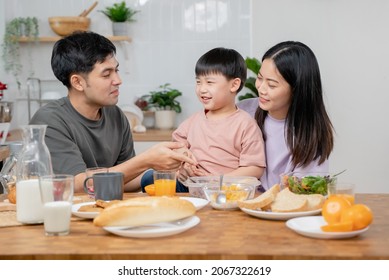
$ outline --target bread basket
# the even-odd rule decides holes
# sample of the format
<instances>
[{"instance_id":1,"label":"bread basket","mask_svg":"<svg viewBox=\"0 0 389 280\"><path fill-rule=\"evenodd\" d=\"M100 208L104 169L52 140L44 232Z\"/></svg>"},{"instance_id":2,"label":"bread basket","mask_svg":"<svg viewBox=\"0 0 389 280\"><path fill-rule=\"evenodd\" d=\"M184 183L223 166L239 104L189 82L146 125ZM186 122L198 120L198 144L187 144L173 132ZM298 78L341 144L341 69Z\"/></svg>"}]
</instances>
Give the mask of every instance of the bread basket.
<instances>
[{"instance_id":1,"label":"bread basket","mask_svg":"<svg viewBox=\"0 0 389 280\"><path fill-rule=\"evenodd\" d=\"M85 17L81 16L57 16L55 17L49 17L48 20L51 28L57 35L62 36L66 36L71 34L76 31L85 31L89 30L90 22L90 18Z\"/></svg>"}]
</instances>

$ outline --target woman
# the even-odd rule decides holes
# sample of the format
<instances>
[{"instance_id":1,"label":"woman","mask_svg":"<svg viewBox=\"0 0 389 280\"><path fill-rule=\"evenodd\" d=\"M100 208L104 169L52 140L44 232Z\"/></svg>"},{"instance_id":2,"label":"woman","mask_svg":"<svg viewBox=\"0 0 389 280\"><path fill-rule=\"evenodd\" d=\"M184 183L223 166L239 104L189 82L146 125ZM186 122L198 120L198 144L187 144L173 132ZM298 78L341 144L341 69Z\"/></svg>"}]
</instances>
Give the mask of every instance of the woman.
<instances>
[{"instance_id":1,"label":"woman","mask_svg":"<svg viewBox=\"0 0 389 280\"><path fill-rule=\"evenodd\" d=\"M238 107L250 113L256 120L263 133L265 142L266 160L266 168L261 180L263 188L268 189L273 185L280 182L280 175L287 172L297 171L302 172L329 172L328 158L333 149L333 127L324 105L320 73L318 64L315 55L309 47L299 42L287 41L278 44L268 50L262 58L262 65L256 80L256 86L260 98L255 98L244 100L238 103Z\"/></svg>"}]
</instances>

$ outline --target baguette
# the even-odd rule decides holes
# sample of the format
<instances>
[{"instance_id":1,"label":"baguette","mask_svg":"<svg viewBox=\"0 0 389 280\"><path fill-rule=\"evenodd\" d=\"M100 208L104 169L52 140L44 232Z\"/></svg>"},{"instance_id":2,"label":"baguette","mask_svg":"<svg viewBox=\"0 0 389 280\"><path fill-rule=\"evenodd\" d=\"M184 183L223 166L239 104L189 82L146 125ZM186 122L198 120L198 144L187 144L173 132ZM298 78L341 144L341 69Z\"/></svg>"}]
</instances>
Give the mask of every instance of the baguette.
<instances>
[{"instance_id":1,"label":"baguette","mask_svg":"<svg viewBox=\"0 0 389 280\"><path fill-rule=\"evenodd\" d=\"M104 209L93 221L94 225L101 227L108 226L139 226L156 223L173 221L185 218L194 215L196 211L195 207L190 201L172 197L153 197L149 196L147 197L140 197L124 200L114 204Z\"/></svg>"},{"instance_id":2,"label":"baguette","mask_svg":"<svg viewBox=\"0 0 389 280\"><path fill-rule=\"evenodd\" d=\"M280 186L279 184L275 184L269 189L264 193L253 199L242 201L238 201L238 207L243 208L254 210L265 208L271 204L275 199L277 195L280 191Z\"/></svg>"}]
</instances>

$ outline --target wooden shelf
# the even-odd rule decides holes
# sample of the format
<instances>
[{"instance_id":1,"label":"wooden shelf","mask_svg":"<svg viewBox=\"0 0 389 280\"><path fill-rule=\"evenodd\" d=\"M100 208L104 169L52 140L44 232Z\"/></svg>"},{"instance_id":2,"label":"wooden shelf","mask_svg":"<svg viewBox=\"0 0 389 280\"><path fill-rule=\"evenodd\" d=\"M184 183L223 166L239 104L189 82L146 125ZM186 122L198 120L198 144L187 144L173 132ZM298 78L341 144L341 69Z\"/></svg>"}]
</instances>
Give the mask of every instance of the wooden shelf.
<instances>
[{"instance_id":1,"label":"wooden shelf","mask_svg":"<svg viewBox=\"0 0 389 280\"><path fill-rule=\"evenodd\" d=\"M39 37L37 40L37 42L55 42L62 38L63 37L55 36L51 36L47 37ZM131 42L131 38L127 36L107 36L108 39L114 42L123 41ZM35 39L31 37L22 37L18 40L20 43L35 42Z\"/></svg>"},{"instance_id":2,"label":"wooden shelf","mask_svg":"<svg viewBox=\"0 0 389 280\"><path fill-rule=\"evenodd\" d=\"M171 136L174 130L174 129L165 130L153 129L147 129L145 133L140 133L132 132L133 140L137 142L155 142L166 141L170 141L172 140L172 136Z\"/></svg>"}]
</instances>

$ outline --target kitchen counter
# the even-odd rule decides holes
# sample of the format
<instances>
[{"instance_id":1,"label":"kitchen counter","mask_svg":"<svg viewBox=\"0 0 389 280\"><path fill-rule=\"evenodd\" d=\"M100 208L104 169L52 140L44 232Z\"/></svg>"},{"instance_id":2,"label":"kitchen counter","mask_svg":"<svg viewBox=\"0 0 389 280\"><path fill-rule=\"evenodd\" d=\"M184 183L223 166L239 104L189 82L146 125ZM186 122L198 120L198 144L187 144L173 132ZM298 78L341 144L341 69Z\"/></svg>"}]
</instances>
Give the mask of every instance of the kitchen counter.
<instances>
[{"instance_id":1,"label":"kitchen counter","mask_svg":"<svg viewBox=\"0 0 389 280\"><path fill-rule=\"evenodd\" d=\"M91 220L86 220L75 217L72 218L70 235L59 237L45 237L43 225L10 226L0 228L0 259L131 259L146 260L169 259L221 259L225 260L232 259L380 259L389 259L389 240L387 236L389 229L389 215L386 208L389 203L389 194L357 194L355 201L369 205L374 214L374 220L368 231L354 238L339 240L329 240L313 239L301 236L287 228L284 221L278 221L264 220L250 216L239 210L233 211L221 211L215 210L208 205L195 214L202 220L198 225L182 233L166 237L144 239L120 237L109 233L103 229L93 225ZM125 194L126 198L145 194Z\"/></svg>"}]
</instances>

